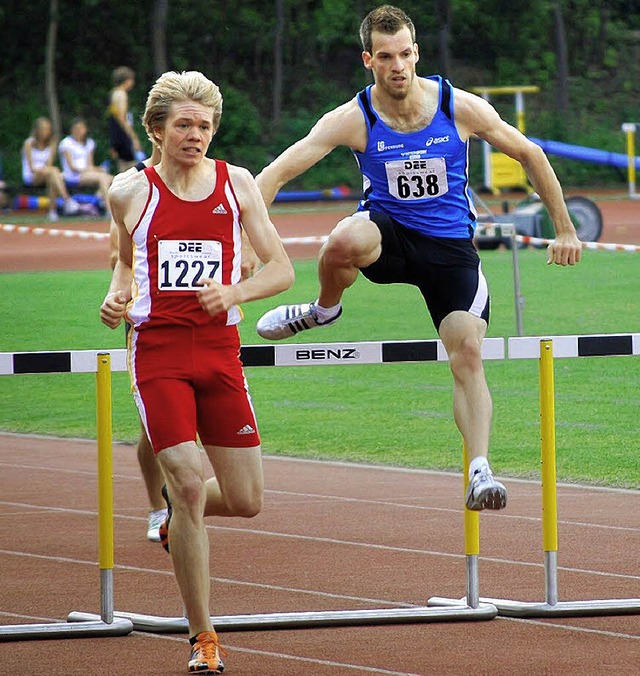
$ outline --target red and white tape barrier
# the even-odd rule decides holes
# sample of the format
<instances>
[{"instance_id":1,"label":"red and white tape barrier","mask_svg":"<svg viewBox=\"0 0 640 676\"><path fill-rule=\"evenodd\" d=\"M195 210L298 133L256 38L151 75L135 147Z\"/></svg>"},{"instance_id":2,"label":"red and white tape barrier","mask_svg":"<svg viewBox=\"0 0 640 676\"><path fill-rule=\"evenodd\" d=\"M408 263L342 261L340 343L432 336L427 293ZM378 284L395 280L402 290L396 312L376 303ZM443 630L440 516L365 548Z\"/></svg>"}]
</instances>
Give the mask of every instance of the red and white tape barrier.
<instances>
[{"instance_id":1,"label":"red and white tape barrier","mask_svg":"<svg viewBox=\"0 0 640 676\"><path fill-rule=\"evenodd\" d=\"M21 226L9 224L0 224L0 230L7 232L13 232L21 234L44 235L86 239L104 240L109 238L109 233L29 226ZM605 243L595 242L582 242L582 248L591 250L622 251L632 253L640 253L640 246L628 244ZM304 237L290 237L281 239L285 245L303 245L322 244L327 241L327 236L308 236ZM516 242L538 246L548 245L554 242L554 240L521 235L515 235Z\"/></svg>"}]
</instances>

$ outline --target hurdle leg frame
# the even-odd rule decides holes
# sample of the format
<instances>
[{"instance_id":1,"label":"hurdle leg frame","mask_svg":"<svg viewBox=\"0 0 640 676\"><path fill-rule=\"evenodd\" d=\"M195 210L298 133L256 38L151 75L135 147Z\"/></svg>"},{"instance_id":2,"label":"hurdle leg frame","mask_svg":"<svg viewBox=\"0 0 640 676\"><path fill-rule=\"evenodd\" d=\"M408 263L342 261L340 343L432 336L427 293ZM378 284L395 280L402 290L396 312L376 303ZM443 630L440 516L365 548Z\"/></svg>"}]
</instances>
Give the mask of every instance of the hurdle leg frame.
<instances>
[{"instance_id":1,"label":"hurdle leg frame","mask_svg":"<svg viewBox=\"0 0 640 676\"><path fill-rule=\"evenodd\" d=\"M100 581L100 615L91 617L81 622L72 624L68 622L8 625L0 626L0 642L34 639L88 638L106 636L123 636L133 632L133 624L128 618L114 617L114 592L113 577L114 555L113 530L113 503L111 405L111 378L109 354L98 354L97 361L96 390L97 394L98 467L98 526Z\"/></svg>"},{"instance_id":2,"label":"hurdle leg frame","mask_svg":"<svg viewBox=\"0 0 640 676\"><path fill-rule=\"evenodd\" d=\"M542 513L545 583L545 602L530 602L484 597L479 601L494 605L498 610L498 616L524 618L551 617L571 617L640 614L640 598L588 600L578 601L559 601L557 574L558 539L557 528L557 499L554 388L553 355L553 340L543 338L540 342L540 402L542 493ZM439 597L429 599L429 605L442 606L460 604L464 601Z\"/></svg>"},{"instance_id":3,"label":"hurdle leg frame","mask_svg":"<svg viewBox=\"0 0 640 676\"><path fill-rule=\"evenodd\" d=\"M382 625L491 620L497 616L498 611L494 604L479 601L478 564L479 540L479 522L477 513L465 509L465 526L464 531L466 562L466 598L456 606L444 607L416 606L404 608L390 608L328 611L303 611L225 616L212 616L211 621L217 632L320 628L327 627ZM186 617L165 617L125 612L115 612L116 617L131 622L136 631L155 633L188 633L188 621ZM81 612L71 612L67 618L69 622L85 622L97 617L92 614ZM468 475L468 455L464 447L465 489Z\"/></svg>"}]
</instances>

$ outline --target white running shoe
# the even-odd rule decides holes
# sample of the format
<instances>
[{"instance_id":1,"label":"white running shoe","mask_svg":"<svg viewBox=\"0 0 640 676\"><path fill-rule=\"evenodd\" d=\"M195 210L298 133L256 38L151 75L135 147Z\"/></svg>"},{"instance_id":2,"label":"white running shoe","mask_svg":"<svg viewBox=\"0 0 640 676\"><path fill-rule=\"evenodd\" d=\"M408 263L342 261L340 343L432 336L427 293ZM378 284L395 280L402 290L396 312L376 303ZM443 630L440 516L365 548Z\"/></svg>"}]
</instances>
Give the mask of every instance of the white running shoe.
<instances>
[{"instance_id":1,"label":"white running shoe","mask_svg":"<svg viewBox=\"0 0 640 676\"><path fill-rule=\"evenodd\" d=\"M320 322L317 317L314 303L296 305L282 305L264 314L258 321L256 327L257 332L261 337L272 340L282 340L293 336L301 331L329 325L335 322L342 315L342 306L336 316L325 322Z\"/></svg>"},{"instance_id":2,"label":"white running shoe","mask_svg":"<svg viewBox=\"0 0 640 676\"><path fill-rule=\"evenodd\" d=\"M80 210L80 205L75 199L69 198L64 202L63 209L63 214L69 216L78 214Z\"/></svg>"},{"instance_id":3,"label":"white running shoe","mask_svg":"<svg viewBox=\"0 0 640 676\"><path fill-rule=\"evenodd\" d=\"M502 509L506 506L507 498L507 494L505 486L494 479L491 470L486 469L476 471L468 485L466 495L466 506L469 510L478 511L486 509L498 510Z\"/></svg>"},{"instance_id":4,"label":"white running shoe","mask_svg":"<svg viewBox=\"0 0 640 676\"><path fill-rule=\"evenodd\" d=\"M167 517L168 510L166 508L149 512L148 522L147 539L152 542L161 542L160 531L159 533L160 527Z\"/></svg>"}]
</instances>

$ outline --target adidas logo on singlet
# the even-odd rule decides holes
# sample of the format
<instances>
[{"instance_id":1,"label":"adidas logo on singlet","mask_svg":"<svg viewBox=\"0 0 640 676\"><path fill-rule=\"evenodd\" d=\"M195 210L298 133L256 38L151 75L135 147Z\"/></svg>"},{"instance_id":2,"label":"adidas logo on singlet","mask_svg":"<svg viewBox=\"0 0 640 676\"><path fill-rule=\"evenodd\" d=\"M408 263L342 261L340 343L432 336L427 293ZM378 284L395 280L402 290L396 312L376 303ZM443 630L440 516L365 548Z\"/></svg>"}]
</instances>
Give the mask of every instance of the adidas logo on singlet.
<instances>
[{"instance_id":1,"label":"adidas logo on singlet","mask_svg":"<svg viewBox=\"0 0 640 676\"><path fill-rule=\"evenodd\" d=\"M228 213L223 204L220 204L212 210L213 215L214 214L226 214Z\"/></svg>"}]
</instances>

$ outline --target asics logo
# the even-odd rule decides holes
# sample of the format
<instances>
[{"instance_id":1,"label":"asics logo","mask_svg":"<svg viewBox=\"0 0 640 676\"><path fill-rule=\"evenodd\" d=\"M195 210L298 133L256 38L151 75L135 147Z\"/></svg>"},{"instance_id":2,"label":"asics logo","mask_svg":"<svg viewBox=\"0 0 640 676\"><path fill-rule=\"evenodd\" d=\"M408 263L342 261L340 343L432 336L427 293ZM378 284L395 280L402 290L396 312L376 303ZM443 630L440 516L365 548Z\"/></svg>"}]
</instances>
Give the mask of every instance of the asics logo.
<instances>
[{"instance_id":1,"label":"asics logo","mask_svg":"<svg viewBox=\"0 0 640 676\"><path fill-rule=\"evenodd\" d=\"M446 142L450 140L449 134L445 136L439 137L431 137L424 143L427 147L433 145L431 144L436 144Z\"/></svg>"}]
</instances>

